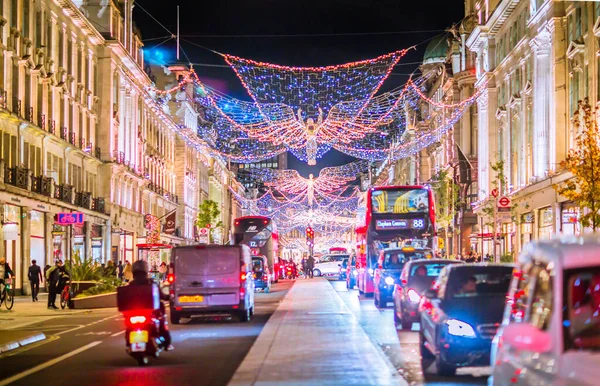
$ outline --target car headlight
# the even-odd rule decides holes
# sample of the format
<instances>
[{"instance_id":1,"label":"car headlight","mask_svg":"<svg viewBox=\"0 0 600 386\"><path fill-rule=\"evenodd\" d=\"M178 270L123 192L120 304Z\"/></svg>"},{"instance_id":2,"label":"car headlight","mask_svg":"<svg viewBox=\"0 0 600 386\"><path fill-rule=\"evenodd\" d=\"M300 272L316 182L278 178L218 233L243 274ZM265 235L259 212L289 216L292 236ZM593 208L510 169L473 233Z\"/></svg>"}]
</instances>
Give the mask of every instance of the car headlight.
<instances>
[{"instance_id":1,"label":"car headlight","mask_svg":"<svg viewBox=\"0 0 600 386\"><path fill-rule=\"evenodd\" d=\"M467 323L454 319L450 319L445 322L447 326L448 332L450 334L456 336L468 338L475 338L476 336L475 332L472 326Z\"/></svg>"},{"instance_id":2,"label":"car headlight","mask_svg":"<svg viewBox=\"0 0 600 386\"><path fill-rule=\"evenodd\" d=\"M368 271L369 275L373 276L372 275L374 274L374 270L371 268L369 268Z\"/></svg>"},{"instance_id":3,"label":"car headlight","mask_svg":"<svg viewBox=\"0 0 600 386\"><path fill-rule=\"evenodd\" d=\"M420 296L417 292L417 291L413 289L409 289L407 293L409 300L414 303L419 303L420 301Z\"/></svg>"},{"instance_id":4,"label":"car headlight","mask_svg":"<svg viewBox=\"0 0 600 386\"><path fill-rule=\"evenodd\" d=\"M358 271L357 270L353 270L352 273L352 275L357 276L358 275Z\"/></svg>"},{"instance_id":5,"label":"car headlight","mask_svg":"<svg viewBox=\"0 0 600 386\"><path fill-rule=\"evenodd\" d=\"M395 282L395 280L391 277L386 277L385 280L385 284L389 285L393 285Z\"/></svg>"}]
</instances>

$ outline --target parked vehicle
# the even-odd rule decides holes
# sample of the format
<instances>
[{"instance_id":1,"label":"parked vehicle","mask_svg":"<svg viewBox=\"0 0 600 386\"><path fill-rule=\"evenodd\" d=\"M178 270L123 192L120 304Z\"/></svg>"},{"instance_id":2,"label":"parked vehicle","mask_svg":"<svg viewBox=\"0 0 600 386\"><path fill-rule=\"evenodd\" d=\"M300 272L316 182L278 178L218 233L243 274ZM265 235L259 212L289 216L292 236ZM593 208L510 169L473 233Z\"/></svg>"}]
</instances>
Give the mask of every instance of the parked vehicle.
<instances>
[{"instance_id":1,"label":"parked vehicle","mask_svg":"<svg viewBox=\"0 0 600 386\"><path fill-rule=\"evenodd\" d=\"M394 300L392 296L396 284L399 282L400 274L405 264L409 261L410 257L405 255L402 250L404 248L387 248L380 251L376 269L374 273L374 302L376 307L381 308L385 307Z\"/></svg>"},{"instance_id":2,"label":"parked vehicle","mask_svg":"<svg viewBox=\"0 0 600 386\"><path fill-rule=\"evenodd\" d=\"M343 260L349 258L349 255L339 254L328 254L320 257L317 263L315 263L313 270L313 275L317 277L321 276L332 277L339 277L339 273L341 265Z\"/></svg>"},{"instance_id":3,"label":"parked vehicle","mask_svg":"<svg viewBox=\"0 0 600 386\"><path fill-rule=\"evenodd\" d=\"M404 267L400 276L400 282L396 284L393 295L394 311L394 321L396 326L405 329L410 329L414 323L420 322L420 314L418 309L422 294L431 287L443 268L451 264L461 264L462 262L457 260L437 259L419 259L407 262Z\"/></svg>"},{"instance_id":4,"label":"parked vehicle","mask_svg":"<svg viewBox=\"0 0 600 386\"><path fill-rule=\"evenodd\" d=\"M224 314L237 315L242 322L249 321L254 311L254 284L250 248L245 245L224 246L216 245L192 245L173 248L171 260L172 270L170 310L171 322L179 325L181 317L187 317Z\"/></svg>"},{"instance_id":5,"label":"parked vehicle","mask_svg":"<svg viewBox=\"0 0 600 386\"><path fill-rule=\"evenodd\" d=\"M271 288L271 278L269 270L267 258L264 256L252 256L252 267L255 289L264 291L265 293L269 293Z\"/></svg>"},{"instance_id":6,"label":"parked vehicle","mask_svg":"<svg viewBox=\"0 0 600 386\"><path fill-rule=\"evenodd\" d=\"M492 375L489 380L489 385L554 385L573 386L598 385L600 377L598 354L600 348L600 238L596 235L581 237L568 237L531 243L524 248L518 259L518 264L514 272L501 326L492 344Z\"/></svg>"},{"instance_id":7,"label":"parked vehicle","mask_svg":"<svg viewBox=\"0 0 600 386\"><path fill-rule=\"evenodd\" d=\"M470 366L488 366L490 362L490 354L491 344L502 318L506 296L512 276L512 264L455 264L446 266L441 272L433 287L425 292L419 307L421 313L420 348L424 373L431 363L427 359L434 359L438 375L455 375L457 367Z\"/></svg>"}]
</instances>

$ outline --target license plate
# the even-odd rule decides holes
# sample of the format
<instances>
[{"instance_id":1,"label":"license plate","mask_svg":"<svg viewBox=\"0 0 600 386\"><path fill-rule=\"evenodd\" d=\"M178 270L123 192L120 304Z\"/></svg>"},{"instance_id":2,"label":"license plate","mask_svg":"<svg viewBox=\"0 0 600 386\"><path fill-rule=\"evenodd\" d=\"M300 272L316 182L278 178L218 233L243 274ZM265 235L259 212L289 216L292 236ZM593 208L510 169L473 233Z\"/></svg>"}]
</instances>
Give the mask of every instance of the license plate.
<instances>
[{"instance_id":1,"label":"license plate","mask_svg":"<svg viewBox=\"0 0 600 386\"><path fill-rule=\"evenodd\" d=\"M148 341L148 331L141 330L143 331L134 331L130 332L129 339L130 344L135 344L142 343L145 345Z\"/></svg>"},{"instance_id":2,"label":"license plate","mask_svg":"<svg viewBox=\"0 0 600 386\"><path fill-rule=\"evenodd\" d=\"M131 351L134 352L144 352L146 349L146 343L135 343L131 345Z\"/></svg>"},{"instance_id":3,"label":"license plate","mask_svg":"<svg viewBox=\"0 0 600 386\"><path fill-rule=\"evenodd\" d=\"M201 303L204 301L204 297L202 296L179 296L179 298L178 298L180 303Z\"/></svg>"}]
</instances>

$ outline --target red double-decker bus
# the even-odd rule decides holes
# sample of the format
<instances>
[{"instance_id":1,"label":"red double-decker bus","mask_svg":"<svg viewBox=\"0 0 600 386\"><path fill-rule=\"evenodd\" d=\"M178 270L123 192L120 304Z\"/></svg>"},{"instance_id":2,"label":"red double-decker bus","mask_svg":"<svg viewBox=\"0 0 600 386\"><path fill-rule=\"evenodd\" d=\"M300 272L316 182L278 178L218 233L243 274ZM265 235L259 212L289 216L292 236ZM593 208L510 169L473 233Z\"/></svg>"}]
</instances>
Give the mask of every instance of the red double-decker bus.
<instances>
[{"instance_id":1,"label":"red double-decker bus","mask_svg":"<svg viewBox=\"0 0 600 386\"><path fill-rule=\"evenodd\" d=\"M357 274L357 285L360 292L372 297L374 291L373 278L380 252L384 248L411 246L418 248L430 249L433 253L435 232L435 215L433 194L428 186L379 186L371 188L367 191L364 204L366 208L356 230L357 236L357 257L356 262Z\"/></svg>"},{"instance_id":2,"label":"red double-decker bus","mask_svg":"<svg viewBox=\"0 0 600 386\"><path fill-rule=\"evenodd\" d=\"M259 256L261 255L266 256L270 272L273 276L271 281L277 282L279 270L278 251L278 237L276 225L270 218L262 216L247 216L234 219L234 238L235 244L241 244L248 245L252 251L252 255Z\"/></svg>"}]
</instances>

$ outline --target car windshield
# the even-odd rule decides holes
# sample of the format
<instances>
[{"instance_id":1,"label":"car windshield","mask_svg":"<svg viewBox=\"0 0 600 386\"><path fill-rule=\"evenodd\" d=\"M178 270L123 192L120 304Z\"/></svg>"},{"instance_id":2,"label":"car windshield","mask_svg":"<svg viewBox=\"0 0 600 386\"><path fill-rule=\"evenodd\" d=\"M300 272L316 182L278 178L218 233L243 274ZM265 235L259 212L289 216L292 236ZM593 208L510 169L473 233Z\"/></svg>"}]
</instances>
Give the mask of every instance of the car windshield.
<instances>
[{"instance_id":1,"label":"car windshield","mask_svg":"<svg viewBox=\"0 0 600 386\"><path fill-rule=\"evenodd\" d=\"M472 266L470 267L461 267L453 271L450 275L448 282L447 298L460 298L495 295L506 295L511 281L513 268L510 266Z\"/></svg>"},{"instance_id":2,"label":"car windshield","mask_svg":"<svg viewBox=\"0 0 600 386\"><path fill-rule=\"evenodd\" d=\"M406 254L400 251L395 251L391 252L385 252L384 256L383 269L392 269L401 270L406 262L410 259Z\"/></svg>"},{"instance_id":3,"label":"car windshield","mask_svg":"<svg viewBox=\"0 0 600 386\"><path fill-rule=\"evenodd\" d=\"M262 272L263 270L263 262L262 258L258 259L257 258L253 258L252 261L252 268L253 272Z\"/></svg>"},{"instance_id":4,"label":"car windshield","mask_svg":"<svg viewBox=\"0 0 600 386\"><path fill-rule=\"evenodd\" d=\"M346 255L325 255L319 259L319 263L332 262L341 262L344 258L348 258L348 256Z\"/></svg>"},{"instance_id":5,"label":"car windshield","mask_svg":"<svg viewBox=\"0 0 600 386\"><path fill-rule=\"evenodd\" d=\"M566 327L567 333L565 333L565 350L600 350L600 266L583 270L571 270L565 271L565 289L566 299L565 304L567 307L564 316L563 326Z\"/></svg>"}]
</instances>

